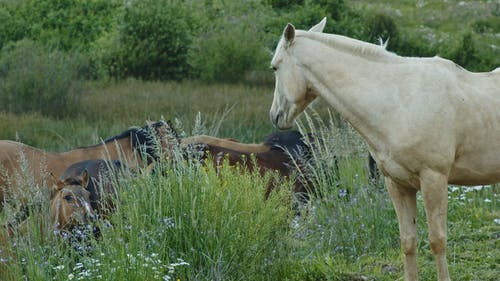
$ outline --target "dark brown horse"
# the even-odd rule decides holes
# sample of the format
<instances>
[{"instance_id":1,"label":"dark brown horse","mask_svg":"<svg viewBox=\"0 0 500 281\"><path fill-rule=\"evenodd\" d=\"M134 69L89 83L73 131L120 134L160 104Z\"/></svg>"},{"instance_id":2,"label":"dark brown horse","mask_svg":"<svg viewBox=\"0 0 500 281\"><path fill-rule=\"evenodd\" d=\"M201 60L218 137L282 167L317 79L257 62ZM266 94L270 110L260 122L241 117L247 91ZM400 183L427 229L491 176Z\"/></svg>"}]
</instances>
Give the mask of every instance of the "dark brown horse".
<instances>
[{"instance_id":1,"label":"dark brown horse","mask_svg":"<svg viewBox=\"0 0 500 281\"><path fill-rule=\"evenodd\" d=\"M90 159L102 159L121 160L129 167L134 168L143 167L154 160L158 160L162 151L170 151L168 136L172 129L167 122L159 121L140 128L129 129L118 135L110 138L97 145L79 148L70 151L59 153L46 152L36 148L17 142L6 140L0 140L0 206L9 198L25 194L34 190L34 186L40 188L44 186L50 187L55 184L53 178L48 176L50 174L59 175L70 165L77 162Z\"/></svg>"},{"instance_id":2,"label":"dark brown horse","mask_svg":"<svg viewBox=\"0 0 500 281\"><path fill-rule=\"evenodd\" d=\"M276 171L281 178L292 177L295 172L295 177L292 179L294 183L294 192L303 197L308 197L307 193L311 186L303 169L306 162L311 161L310 147L306 143L302 134L297 131L288 131L284 132L277 132L267 137L263 143L257 144L249 144L239 143L229 139L222 139L206 136L198 136L187 139L183 139L180 143L187 144L198 144L197 149L203 152L202 160L211 159L215 168L220 167L226 160L229 165L234 166L239 165L244 167L249 171L257 170L262 175L271 171ZM275 182L271 181L268 185L265 194L266 199L275 187Z\"/></svg>"},{"instance_id":3,"label":"dark brown horse","mask_svg":"<svg viewBox=\"0 0 500 281\"><path fill-rule=\"evenodd\" d=\"M118 179L118 176L124 168L121 162L116 160L110 161L99 159L94 159L78 162L70 166L64 171L51 191L51 218L55 229L61 231L69 231L74 227L84 225L89 223L96 218L107 217L115 208L114 199L116 195L116 189L115 185Z\"/></svg>"}]
</instances>

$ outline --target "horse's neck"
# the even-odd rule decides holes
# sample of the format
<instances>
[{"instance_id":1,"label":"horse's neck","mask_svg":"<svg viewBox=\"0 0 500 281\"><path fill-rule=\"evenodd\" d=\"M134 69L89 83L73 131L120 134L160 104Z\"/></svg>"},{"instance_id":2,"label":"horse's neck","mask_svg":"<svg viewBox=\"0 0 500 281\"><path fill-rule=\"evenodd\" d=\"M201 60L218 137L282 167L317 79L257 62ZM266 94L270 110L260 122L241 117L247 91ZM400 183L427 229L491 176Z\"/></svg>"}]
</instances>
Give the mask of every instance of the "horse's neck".
<instances>
[{"instance_id":1,"label":"horse's neck","mask_svg":"<svg viewBox=\"0 0 500 281\"><path fill-rule=\"evenodd\" d=\"M378 140L384 136L385 132L381 131L380 125L397 107L397 101L392 94L399 94L392 88L395 68L401 65L397 62L384 63L380 53L372 60L368 59L369 53L364 56L359 56L355 53L363 50L346 51L345 45L341 51L322 42L308 40L302 46L297 49L296 57L299 59L311 88L317 95L324 99L338 111L367 141L371 147L376 147ZM396 59L391 57L387 60Z\"/></svg>"}]
</instances>

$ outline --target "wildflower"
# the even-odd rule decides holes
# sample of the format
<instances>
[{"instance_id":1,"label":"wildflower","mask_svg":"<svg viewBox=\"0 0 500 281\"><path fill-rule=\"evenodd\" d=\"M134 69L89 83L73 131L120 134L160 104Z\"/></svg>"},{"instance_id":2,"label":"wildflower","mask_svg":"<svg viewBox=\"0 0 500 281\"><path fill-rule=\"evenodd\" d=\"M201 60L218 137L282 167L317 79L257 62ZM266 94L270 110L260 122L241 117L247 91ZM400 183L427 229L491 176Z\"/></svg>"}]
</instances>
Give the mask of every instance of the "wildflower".
<instances>
[{"instance_id":1,"label":"wildflower","mask_svg":"<svg viewBox=\"0 0 500 281\"><path fill-rule=\"evenodd\" d=\"M85 270L81 272L78 274L82 277L87 277L91 276L91 271L89 270Z\"/></svg>"},{"instance_id":2,"label":"wildflower","mask_svg":"<svg viewBox=\"0 0 500 281\"><path fill-rule=\"evenodd\" d=\"M171 217L166 217L165 219L164 217L162 221L163 223L167 228L171 228L175 227L175 223L173 218Z\"/></svg>"},{"instance_id":3,"label":"wildflower","mask_svg":"<svg viewBox=\"0 0 500 281\"><path fill-rule=\"evenodd\" d=\"M56 270L62 270L66 267L63 265L59 265L53 268Z\"/></svg>"},{"instance_id":4,"label":"wildflower","mask_svg":"<svg viewBox=\"0 0 500 281\"><path fill-rule=\"evenodd\" d=\"M80 263L78 263L74 266L73 271L75 271L84 267L84 265L83 264L79 262Z\"/></svg>"},{"instance_id":5,"label":"wildflower","mask_svg":"<svg viewBox=\"0 0 500 281\"><path fill-rule=\"evenodd\" d=\"M73 273L70 273L68 276L68 280L71 280L75 277Z\"/></svg>"}]
</instances>

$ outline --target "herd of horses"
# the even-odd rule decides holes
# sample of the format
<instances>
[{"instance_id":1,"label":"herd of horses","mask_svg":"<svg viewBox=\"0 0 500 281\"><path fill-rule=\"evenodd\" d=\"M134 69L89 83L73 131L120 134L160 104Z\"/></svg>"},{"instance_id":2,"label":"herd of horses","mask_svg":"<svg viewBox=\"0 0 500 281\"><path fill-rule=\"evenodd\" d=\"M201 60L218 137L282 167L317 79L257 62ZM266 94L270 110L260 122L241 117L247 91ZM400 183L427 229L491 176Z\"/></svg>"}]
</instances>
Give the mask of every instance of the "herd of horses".
<instances>
[{"instance_id":1,"label":"herd of horses","mask_svg":"<svg viewBox=\"0 0 500 281\"><path fill-rule=\"evenodd\" d=\"M278 129L290 129L296 118L315 98L322 98L344 117L362 136L382 173L398 217L401 245L404 259L404 280L409 281L418 280L416 257L417 235L416 220L417 212L416 193L421 191L429 229L429 244L435 256L438 280L449 281L446 252L447 183L463 185L491 184L500 181L500 144L497 140L500 135L500 67L490 72L478 73L469 72L448 60L437 57L429 58L403 57L385 50L386 44L379 46L339 35L322 33L327 20L323 20L308 31L298 30L291 24L286 25L270 65L275 71L276 84L270 114L271 121ZM62 153L49 153L14 141L0 141L0 203L9 202L24 189L45 188L50 189L52 220L56 229L63 229L107 215L113 208L115 171L123 169L143 169L152 165L162 157L170 158L169 153L175 145L200 150L203 159L217 167L222 163L244 166L262 173L272 170L284 177L289 176L298 159L305 155L310 148L298 132L282 132L274 134L260 144L244 144L233 140L200 135L181 139L167 122L157 122L141 128L128 130L99 144ZM295 179L294 191L305 194L309 187L307 179ZM269 196L275 184L269 183L265 196ZM255 155L255 161L247 161L251 155ZM22 219L26 215L20 214L15 219ZM25 172L29 172L30 178L26 179Z\"/></svg>"},{"instance_id":2,"label":"herd of horses","mask_svg":"<svg viewBox=\"0 0 500 281\"><path fill-rule=\"evenodd\" d=\"M18 214L12 219L8 221L6 227L11 235L15 233L16 229L28 216L29 211L27 199L21 196L31 193L25 189L49 193L51 220L56 233L70 233L73 229L92 224L95 220L106 218L114 211L118 178L122 172L154 171L154 165L173 157L176 149L180 149L183 158L195 155L202 164L211 163L216 169L226 163L232 166L240 165L249 171L256 171L262 175L270 171L278 173L280 177L291 177L296 169L300 169L311 157L309 144L298 131L277 132L269 136L261 143L246 144L230 139L225 139L204 135L180 138L170 122L158 121L139 128L128 129L120 134L105 140L101 143L60 153L47 152L19 142L4 140L0 141L0 205L16 200L22 205ZM295 193L302 198L307 197L307 192L311 186L305 177L297 176L293 180ZM263 196L266 199L275 187L276 181L270 180Z\"/></svg>"}]
</instances>

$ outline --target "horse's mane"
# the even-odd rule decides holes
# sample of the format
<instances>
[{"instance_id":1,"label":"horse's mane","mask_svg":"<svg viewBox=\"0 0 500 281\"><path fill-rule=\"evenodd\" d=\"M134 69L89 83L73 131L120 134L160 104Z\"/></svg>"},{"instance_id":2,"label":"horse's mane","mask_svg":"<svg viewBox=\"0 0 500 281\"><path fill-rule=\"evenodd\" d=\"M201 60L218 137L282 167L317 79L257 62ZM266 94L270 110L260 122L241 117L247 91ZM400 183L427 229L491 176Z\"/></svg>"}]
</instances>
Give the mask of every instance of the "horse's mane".
<instances>
[{"instance_id":1,"label":"horse's mane","mask_svg":"<svg viewBox=\"0 0 500 281\"><path fill-rule=\"evenodd\" d=\"M169 124L164 121L160 121L141 127L133 127L115 136L109 138L103 141L106 144L127 138L130 138L132 143L132 148L138 151L142 156L143 152L148 158L148 163L153 159L159 159L159 154L160 146L158 142L157 134L155 132L159 127L164 126ZM96 147L102 144L97 144L92 146L82 147L83 148Z\"/></svg>"},{"instance_id":2,"label":"horse's mane","mask_svg":"<svg viewBox=\"0 0 500 281\"><path fill-rule=\"evenodd\" d=\"M305 37L317 41L334 48L342 51L355 54L358 56L377 61L392 62L396 62L400 61L402 57L386 50L384 46L373 44L355 39L340 35L315 32L309 32L301 30L296 30L296 37Z\"/></svg>"},{"instance_id":3,"label":"horse's mane","mask_svg":"<svg viewBox=\"0 0 500 281\"><path fill-rule=\"evenodd\" d=\"M270 135L265 138L264 144L268 146L273 150L284 150L289 152L291 157L295 159L309 156L310 148L308 144L304 140L304 136L300 132L296 131L288 131L284 132L277 132ZM311 136L309 135L306 137L311 138Z\"/></svg>"}]
</instances>

